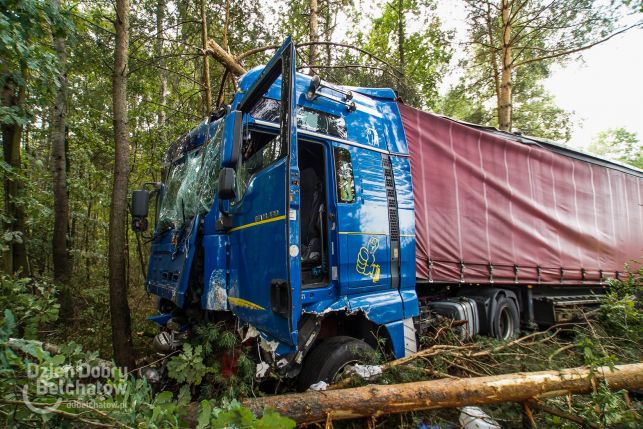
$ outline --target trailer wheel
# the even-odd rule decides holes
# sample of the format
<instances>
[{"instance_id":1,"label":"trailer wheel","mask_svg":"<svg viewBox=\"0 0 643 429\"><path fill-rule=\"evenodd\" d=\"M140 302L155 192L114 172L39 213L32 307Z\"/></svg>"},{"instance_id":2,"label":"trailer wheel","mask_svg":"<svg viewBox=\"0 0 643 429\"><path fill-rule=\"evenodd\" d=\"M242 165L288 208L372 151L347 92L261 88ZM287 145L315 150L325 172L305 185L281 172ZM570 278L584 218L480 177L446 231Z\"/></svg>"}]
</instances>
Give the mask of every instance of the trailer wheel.
<instances>
[{"instance_id":1,"label":"trailer wheel","mask_svg":"<svg viewBox=\"0 0 643 429\"><path fill-rule=\"evenodd\" d=\"M495 313L492 320L492 332L494 337L501 340L507 340L514 337L518 334L520 323L519 312L514 301L503 295L499 296L496 304Z\"/></svg>"},{"instance_id":2,"label":"trailer wheel","mask_svg":"<svg viewBox=\"0 0 643 429\"><path fill-rule=\"evenodd\" d=\"M338 336L323 340L309 352L304 361L302 369L298 377L297 384L298 391L306 391L312 384L322 381L329 383L338 378L347 366L354 363L363 362L366 356L374 351L373 348L363 341L349 336Z\"/></svg>"}]
</instances>

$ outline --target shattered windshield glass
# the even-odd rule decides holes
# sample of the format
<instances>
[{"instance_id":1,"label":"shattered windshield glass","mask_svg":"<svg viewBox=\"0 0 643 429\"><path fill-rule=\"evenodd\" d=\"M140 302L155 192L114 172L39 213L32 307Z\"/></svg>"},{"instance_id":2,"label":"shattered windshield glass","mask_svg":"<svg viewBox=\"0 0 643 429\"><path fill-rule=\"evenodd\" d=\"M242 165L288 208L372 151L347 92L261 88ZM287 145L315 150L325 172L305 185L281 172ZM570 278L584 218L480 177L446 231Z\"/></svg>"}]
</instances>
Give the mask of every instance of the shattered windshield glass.
<instances>
[{"instance_id":1,"label":"shattered windshield glass","mask_svg":"<svg viewBox=\"0 0 643 429\"><path fill-rule=\"evenodd\" d=\"M213 135L205 145L189 152L173 163L168 173L159 216L159 226L161 230L168 228L180 229L197 214L205 214L211 209L217 189L220 164L221 144L223 135L221 123L217 125Z\"/></svg>"}]
</instances>

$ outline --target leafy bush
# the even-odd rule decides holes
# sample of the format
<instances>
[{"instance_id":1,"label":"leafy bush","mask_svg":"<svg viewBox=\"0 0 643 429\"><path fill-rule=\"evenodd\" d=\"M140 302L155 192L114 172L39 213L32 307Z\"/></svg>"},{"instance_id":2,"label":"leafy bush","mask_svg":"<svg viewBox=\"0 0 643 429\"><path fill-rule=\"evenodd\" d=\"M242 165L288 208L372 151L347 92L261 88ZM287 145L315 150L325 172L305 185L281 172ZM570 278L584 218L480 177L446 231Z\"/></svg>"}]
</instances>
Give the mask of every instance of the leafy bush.
<instances>
[{"instance_id":1,"label":"leafy bush","mask_svg":"<svg viewBox=\"0 0 643 429\"><path fill-rule=\"evenodd\" d=\"M28 278L18 278L4 274L0 274L0 308L10 309L15 318L15 326L18 336L30 339L36 338L37 331L43 325L55 321L58 317L59 305L56 299L54 285L44 280Z\"/></svg>"},{"instance_id":2,"label":"leafy bush","mask_svg":"<svg viewBox=\"0 0 643 429\"><path fill-rule=\"evenodd\" d=\"M625 279L621 280L610 280L608 291L602 299L599 319L601 323L609 333L628 338L640 344L643 339L643 304L640 299L643 299L643 288L641 282L643 275L643 267L634 272L626 272Z\"/></svg>"},{"instance_id":3,"label":"leafy bush","mask_svg":"<svg viewBox=\"0 0 643 429\"><path fill-rule=\"evenodd\" d=\"M183 349L183 353L177 355L170 358L167 364L168 375L180 383L186 383L190 385L199 385L206 374L213 371L211 368L207 368L203 363L202 346L197 346L193 348L189 343L185 343Z\"/></svg>"},{"instance_id":4,"label":"leafy bush","mask_svg":"<svg viewBox=\"0 0 643 429\"><path fill-rule=\"evenodd\" d=\"M42 343L32 340L10 339L17 327L17 320L11 310L6 309L0 323L0 427L38 426L44 428L105 426L159 428L177 428L187 426L188 421L198 421L198 428L249 428L263 429L294 428L295 422L267 409L262 418L258 419L237 401L218 403L212 400L201 401L198 408L189 406L192 400L188 386L182 387L176 396L171 392L165 391L155 396L146 380L123 375L110 364L100 360L96 353L85 353L80 346L72 343L60 348L60 353L52 354L43 349ZM201 368L202 351L185 346L184 360L177 360L176 371L184 364L187 371L193 372L185 380L196 383L195 368ZM107 368L110 375L88 378L79 376L84 367ZM100 392L98 386L108 386ZM66 386L76 386L70 390ZM79 388L79 379L83 382Z\"/></svg>"},{"instance_id":5,"label":"leafy bush","mask_svg":"<svg viewBox=\"0 0 643 429\"><path fill-rule=\"evenodd\" d=\"M172 357L168 363L168 375L180 383L187 383L194 386L199 385L199 397L204 399L219 398L228 401L250 396L253 392L253 387L255 376L255 363L249 358L236 333L222 323L201 325L195 328L195 335L192 341L192 345L186 344L182 354ZM198 383L192 382L199 379Z\"/></svg>"}]
</instances>

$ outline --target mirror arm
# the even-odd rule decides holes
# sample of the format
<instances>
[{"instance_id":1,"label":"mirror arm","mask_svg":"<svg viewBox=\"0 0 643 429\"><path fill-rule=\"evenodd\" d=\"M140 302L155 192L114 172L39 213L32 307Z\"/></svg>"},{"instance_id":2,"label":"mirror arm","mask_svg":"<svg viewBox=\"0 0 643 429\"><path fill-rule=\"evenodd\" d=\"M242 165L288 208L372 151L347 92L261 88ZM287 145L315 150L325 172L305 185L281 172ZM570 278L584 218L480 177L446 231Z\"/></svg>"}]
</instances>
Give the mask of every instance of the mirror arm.
<instances>
[{"instance_id":1,"label":"mirror arm","mask_svg":"<svg viewBox=\"0 0 643 429\"><path fill-rule=\"evenodd\" d=\"M216 230L221 232L226 231L232 228L232 220L233 218L229 211L225 206L224 200L220 199L218 204L220 215L216 223Z\"/></svg>"}]
</instances>

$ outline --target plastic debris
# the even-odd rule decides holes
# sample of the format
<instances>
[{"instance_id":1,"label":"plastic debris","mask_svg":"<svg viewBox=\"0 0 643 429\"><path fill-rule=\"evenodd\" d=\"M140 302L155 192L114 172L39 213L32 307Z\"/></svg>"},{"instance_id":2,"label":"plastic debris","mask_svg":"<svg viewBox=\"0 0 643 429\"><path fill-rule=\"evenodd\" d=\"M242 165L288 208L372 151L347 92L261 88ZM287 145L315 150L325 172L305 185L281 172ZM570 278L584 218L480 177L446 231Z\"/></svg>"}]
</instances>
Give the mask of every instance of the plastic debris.
<instances>
[{"instance_id":1,"label":"plastic debris","mask_svg":"<svg viewBox=\"0 0 643 429\"><path fill-rule=\"evenodd\" d=\"M383 373L383 367L380 365L369 365L355 364L346 368L346 374L355 374L364 379L367 380Z\"/></svg>"},{"instance_id":2,"label":"plastic debris","mask_svg":"<svg viewBox=\"0 0 643 429\"><path fill-rule=\"evenodd\" d=\"M478 407L468 406L462 408L459 418L459 422L464 429L501 429L501 426L481 409Z\"/></svg>"},{"instance_id":3,"label":"plastic debris","mask_svg":"<svg viewBox=\"0 0 643 429\"><path fill-rule=\"evenodd\" d=\"M256 378L260 379L264 377L270 367L268 363L264 362L260 362L260 363L256 365Z\"/></svg>"},{"instance_id":4,"label":"plastic debris","mask_svg":"<svg viewBox=\"0 0 643 429\"><path fill-rule=\"evenodd\" d=\"M327 390L329 384L324 381L320 381L316 383L315 383L310 386L308 390L319 391L323 391Z\"/></svg>"}]
</instances>

